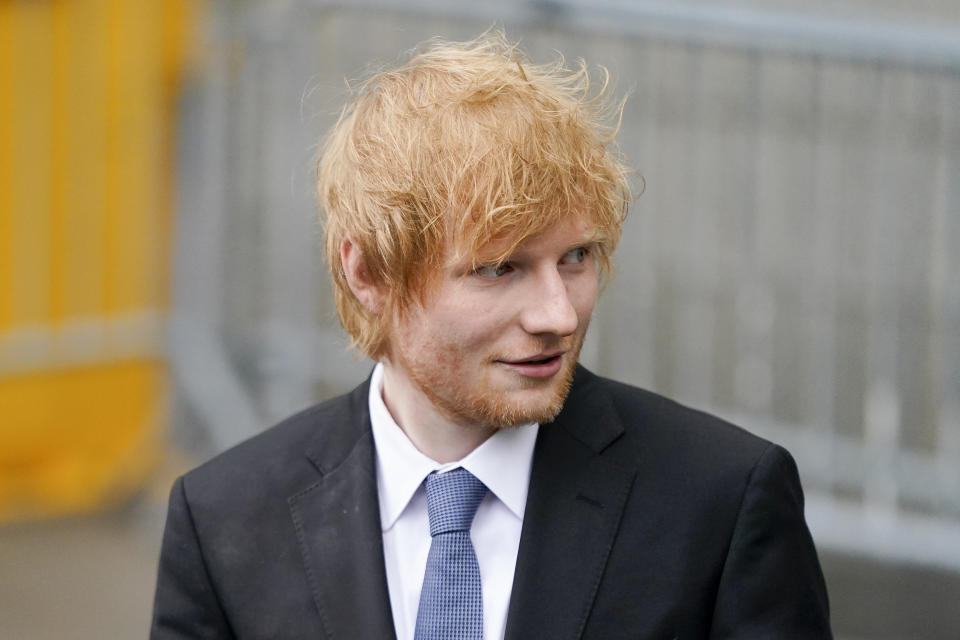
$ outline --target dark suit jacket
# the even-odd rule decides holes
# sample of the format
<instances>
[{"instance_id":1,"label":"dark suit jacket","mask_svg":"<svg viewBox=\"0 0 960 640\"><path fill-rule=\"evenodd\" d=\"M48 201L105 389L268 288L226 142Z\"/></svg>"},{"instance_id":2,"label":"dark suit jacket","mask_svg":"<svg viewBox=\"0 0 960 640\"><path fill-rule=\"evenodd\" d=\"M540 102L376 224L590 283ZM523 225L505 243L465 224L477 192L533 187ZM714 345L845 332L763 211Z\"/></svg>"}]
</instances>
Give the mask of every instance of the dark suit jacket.
<instances>
[{"instance_id":1,"label":"dark suit jacket","mask_svg":"<svg viewBox=\"0 0 960 640\"><path fill-rule=\"evenodd\" d=\"M828 603L818 558L803 517L803 499L795 464L785 450L718 419L641 390L603 379L579 367L568 400L555 422L541 427L536 445L506 633L508 639L725 638L829 638ZM178 638L247 638L374 639L394 637L384 566L366 382L349 394L314 407L227 452L175 481L162 548L151 638L156 640Z\"/></svg>"}]
</instances>

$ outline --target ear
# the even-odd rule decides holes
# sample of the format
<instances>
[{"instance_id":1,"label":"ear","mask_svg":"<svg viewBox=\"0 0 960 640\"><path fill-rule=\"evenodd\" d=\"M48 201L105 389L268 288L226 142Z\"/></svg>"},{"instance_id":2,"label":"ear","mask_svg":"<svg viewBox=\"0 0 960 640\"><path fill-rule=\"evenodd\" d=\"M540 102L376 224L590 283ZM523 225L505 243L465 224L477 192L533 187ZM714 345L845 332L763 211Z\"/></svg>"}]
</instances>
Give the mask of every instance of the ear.
<instances>
[{"instance_id":1,"label":"ear","mask_svg":"<svg viewBox=\"0 0 960 640\"><path fill-rule=\"evenodd\" d=\"M370 278L362 252L350 239L345 239L341 245L340 250L341 262L347 282L354 296L368 312L374 315L380 315L384 308L384 296L380 286L373 282Z\"/></svg>"}]
</instances>

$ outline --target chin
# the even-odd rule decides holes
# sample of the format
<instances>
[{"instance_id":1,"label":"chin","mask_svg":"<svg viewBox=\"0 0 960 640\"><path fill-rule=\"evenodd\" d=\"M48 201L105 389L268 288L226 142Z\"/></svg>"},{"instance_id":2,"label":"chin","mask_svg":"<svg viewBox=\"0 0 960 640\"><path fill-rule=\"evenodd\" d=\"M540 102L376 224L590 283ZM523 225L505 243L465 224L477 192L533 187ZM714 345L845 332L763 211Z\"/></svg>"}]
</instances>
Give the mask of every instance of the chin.
<instances>
[{"instance_id":1,"label":"chin","mask_svg":"<svg viewBox=\"0 0 960 640\"><path fill-rule=\"evenodd\" d=\"M534 422L542 424L552 422L561 411L570 387L573 371L571 367L569 371L558 372L557 377L544 389L542 384L536 385L542 388L524 388L516 389L500 394L493 393L478 397L464 413L469 414L473 421L498 428L511 428Z\"/></svg>"}]
</instances>

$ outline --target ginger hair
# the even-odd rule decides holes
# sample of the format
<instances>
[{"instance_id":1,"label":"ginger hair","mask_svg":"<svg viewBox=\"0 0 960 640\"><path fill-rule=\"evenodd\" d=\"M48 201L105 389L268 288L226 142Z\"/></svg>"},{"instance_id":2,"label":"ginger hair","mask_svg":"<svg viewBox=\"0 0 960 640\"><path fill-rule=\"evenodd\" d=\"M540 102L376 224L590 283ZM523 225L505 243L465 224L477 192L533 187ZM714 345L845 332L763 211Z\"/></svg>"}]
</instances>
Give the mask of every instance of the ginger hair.
<instances>
[{"instance_id":1,"label":"ginger hair","mask_svg":"<svg viewBox=\"0 0 960 640\"><path fill-rule=\"evenodd\" d=\"M489 31L470 42L455 42L433 39L415 48L407 61L395 69L379 71L359 85L322 145L318 167L317 194L324 224L326 257L332 274L337 314L357 349L376 360L389 353L389 320L415 303L423 304L434 280L449 259L469 256L474 265L504 262L519 244L571 215L587 221L592 230L599 273L610 274L610 257L618 242L630 199L628 171L614 145L623 104L609 101L609 74L602 68L603 82L594 90L585 61L569 69L562 59L536 66L500 31ZM354 297L345 277L340 248L348 240L361 252L366 275L385 296L382 313L372 314ZM488 256L495 241L498 253Z\"/></svg>"}]
</instances>

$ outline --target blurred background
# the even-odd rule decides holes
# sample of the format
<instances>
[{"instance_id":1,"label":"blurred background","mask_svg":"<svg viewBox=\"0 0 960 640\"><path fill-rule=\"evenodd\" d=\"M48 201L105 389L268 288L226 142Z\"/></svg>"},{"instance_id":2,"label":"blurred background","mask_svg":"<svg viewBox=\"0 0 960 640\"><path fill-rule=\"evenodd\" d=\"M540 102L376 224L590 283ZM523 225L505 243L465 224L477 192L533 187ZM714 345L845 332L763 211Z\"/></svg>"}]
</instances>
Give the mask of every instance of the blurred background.
<instances>
[{"instance_id":1,"label":"blurred background","mask_svg":"<svg viewBox=\"0 0 960 640\"><path fill-rule=\"evenodd\" d=\"M539 63L562 55L610 68L617 94L629 94L620 141L636 175L637 198L617 258L617 275L602 297L582 360L599 373L641 385L718 414L789 447L798 461L807 496L807 517L822 557L839 639L960 638L960 112L960 4L954 0L859 0L515 1L137 0L2 0L0 15L0 639L146 637L168 488L177 474L306 405L352 388L372 367L352 354L336 321L321 252L312 194L315 148L348 95L347 83L433 35L465 40L498 23Z\"/></svg>"}]
</instances>

